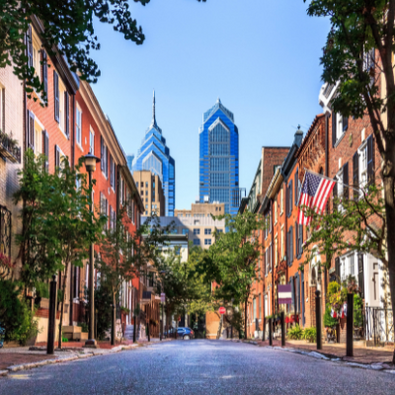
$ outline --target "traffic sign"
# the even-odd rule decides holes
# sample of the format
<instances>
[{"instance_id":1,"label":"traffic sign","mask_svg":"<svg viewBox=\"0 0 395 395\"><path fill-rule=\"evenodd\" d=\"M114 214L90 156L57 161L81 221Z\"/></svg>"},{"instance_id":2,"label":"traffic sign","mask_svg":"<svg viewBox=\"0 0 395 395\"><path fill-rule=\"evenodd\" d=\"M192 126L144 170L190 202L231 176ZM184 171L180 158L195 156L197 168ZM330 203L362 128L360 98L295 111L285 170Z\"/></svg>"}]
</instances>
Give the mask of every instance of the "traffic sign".
<instances>
[{"instance_id":1,"label":"traffic sign","mask_svg":"<svg viewBox=\"0 0 395 395\"><path fill-rule=\"evenodd\" d=\"M226 311L225 307L220 307L219 309L219 313L222 315L226 313Z\"/></svg>"},{"instance_id":2,"label":"traffic sign","mask_svg":"<svg viewBox=\"0 0 395 395\"><path fill-rule=\"evenodd\" d=\"M165 301L166 296L165 293L161 293L161 303L164 303Z\"/></svg>"}]
</instances>

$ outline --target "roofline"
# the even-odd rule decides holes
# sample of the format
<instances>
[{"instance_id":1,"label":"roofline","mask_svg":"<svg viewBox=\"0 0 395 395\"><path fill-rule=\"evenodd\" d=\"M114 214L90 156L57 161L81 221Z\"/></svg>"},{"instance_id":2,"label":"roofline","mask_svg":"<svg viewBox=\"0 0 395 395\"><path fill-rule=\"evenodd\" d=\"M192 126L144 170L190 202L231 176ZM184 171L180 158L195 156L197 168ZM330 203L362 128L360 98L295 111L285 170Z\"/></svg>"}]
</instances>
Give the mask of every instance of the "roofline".
<instances>
[{"instance_id":1,"label":"roofline","mask_svg":"<svg viewBox=\"0 0 395 395\"><path fill-rule=\"evenodd\" d=\"M296 157L300 157L299 156L304 147L307 143L310 138L310 137L313 132L316 125L321 118L325 117L325 114L321 113L321 114L316 115L311 125L302 142L300 146L295 155Z\"/></svg>"}]
</instances>

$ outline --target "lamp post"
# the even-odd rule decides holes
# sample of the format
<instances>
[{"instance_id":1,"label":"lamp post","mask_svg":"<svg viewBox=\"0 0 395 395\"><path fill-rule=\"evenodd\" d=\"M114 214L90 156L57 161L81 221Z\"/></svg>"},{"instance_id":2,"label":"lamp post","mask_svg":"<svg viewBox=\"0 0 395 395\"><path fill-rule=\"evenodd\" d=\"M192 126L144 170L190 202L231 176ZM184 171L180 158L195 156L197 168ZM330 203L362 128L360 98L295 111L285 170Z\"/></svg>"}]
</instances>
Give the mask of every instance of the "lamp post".
<instances>
[{"instance_id":1,"label":"lamp post","mask_svg":"<svg viewBox=\"0 0 395 395\"><path fill-rule=\"evenodd\" d=\"M164 333L164 327L165 329L164 320L164 310L165 306L166 298L164 302L162 302L162 324L160 340L162 340ZM164 271L159 272L163 275L162 280L163 293L165 294L165 277L166 271L162 270Z\"/></svg>"},{"instance_id":2,"label":"lamp post","mask_svg":"<svg viewBox=\"0 0 395 395\"><path fill-rule=\"evenodd\" d=\"M97 347L97 343L95 339L95 319L94 296L94 248L93 243L90 245L89 256L89 276L88 280L89 296L89 330L88 339L85 344L86 347ZM85 166L88 173L89 181L89 188L93 187L92 186L92 174L96 169L96 164L101 160L89 152L88 154L83 157ZM91 198L90 210L93 215L93 204L94 206L92 195Z\"/></svg>"}]
</instances>

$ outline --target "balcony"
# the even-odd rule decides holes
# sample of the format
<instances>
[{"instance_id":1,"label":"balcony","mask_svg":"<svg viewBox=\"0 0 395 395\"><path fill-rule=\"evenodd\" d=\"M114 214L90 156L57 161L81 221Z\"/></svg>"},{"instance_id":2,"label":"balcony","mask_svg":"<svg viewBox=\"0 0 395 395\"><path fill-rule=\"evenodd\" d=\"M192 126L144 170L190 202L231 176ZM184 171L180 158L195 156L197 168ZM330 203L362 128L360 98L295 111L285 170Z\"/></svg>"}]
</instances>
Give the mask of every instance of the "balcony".
<instances>
[{"instance_id":1,"label":"balcony","mask_svg":"<svg viewBox=\"0 0 395 395\"><path fill-rule=\"evenodd\" d=\"M13 163L21 163L21 148L17 146L18 142L19 141L12 139L12 136L8 136L7 134L0 131L0 155L8 159Z\"/></svg>"}]
</instances>

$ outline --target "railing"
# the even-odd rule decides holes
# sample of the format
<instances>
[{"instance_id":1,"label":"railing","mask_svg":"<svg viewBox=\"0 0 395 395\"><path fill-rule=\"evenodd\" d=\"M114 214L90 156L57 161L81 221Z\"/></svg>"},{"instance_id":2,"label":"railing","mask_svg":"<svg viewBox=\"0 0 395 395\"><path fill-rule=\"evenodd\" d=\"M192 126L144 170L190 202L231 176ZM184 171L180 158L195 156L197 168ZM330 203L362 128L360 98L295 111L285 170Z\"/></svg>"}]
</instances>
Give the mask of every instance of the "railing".
<instances>
[{"instance_id":1,"label":"railing","mask_svg":"<svg viewBox=\"0 0 395 395\"><path fill-rule=\"evenodd\" d=\"M376 307L366 307L365 323L366 327L366 341L373 341L374 346L380 345L383 343L394 342L394 334L393 317L393 313L391 309L380 308Z\"/></svg>"},{"instance_id":2,"label":"railing","mask_svg":"<svg viewBox=\"0 0 395 395\"><path fill-rule=\"evenodd\" d=\"M0 132L0 150L1 154L12 162L15 163L21 163L21 148L17 146L17 141L13 140L11 137L6 134L2 132Z\"/></svg>"}]
</instances>

